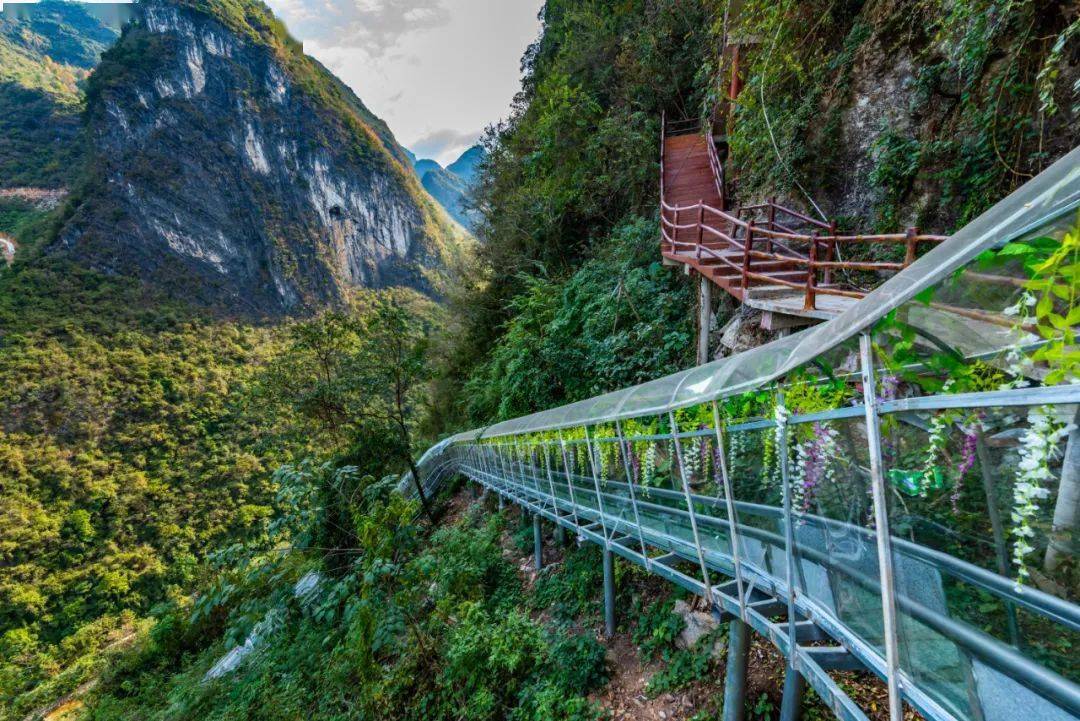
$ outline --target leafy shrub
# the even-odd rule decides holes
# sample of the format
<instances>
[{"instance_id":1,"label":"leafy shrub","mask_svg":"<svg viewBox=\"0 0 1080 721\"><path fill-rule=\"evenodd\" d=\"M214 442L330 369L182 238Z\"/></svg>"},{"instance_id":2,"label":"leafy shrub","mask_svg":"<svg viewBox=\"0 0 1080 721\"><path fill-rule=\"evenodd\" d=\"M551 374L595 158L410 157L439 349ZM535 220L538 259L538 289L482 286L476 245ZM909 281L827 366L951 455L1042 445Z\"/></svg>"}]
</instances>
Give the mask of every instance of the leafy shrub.
<instances>
[{"instance_id":1,"label":"leafy shrub","mask_svg":"<svg viewBox=\"0 0 1080 721\"><path fill-rule=\"evenodd\" d=\"M520 696L518 706L511 711L508 717L510 721L598 721L606 717L601 709L583 697L566 695L565 691L557 685L547 681L541 681L525 688Z\"/></svg>"},{"instance_id":2,"label":"leafy shrub","mask_svg":"<svg viewBox=\"0 0 1080 721\"><path fill-rule=\"evenodd\" d=\"M600 610L600 596L602 592L602 577L601 550L593 544L587 544L581 547L568 550L561 565L537 579L533 591L532 602L536 608L551 610L557 619L570 621L598 615Z\"/></svg>"},{"instance_id":3,"label":"leafy shrub","mask_svg":"<svg viewBox=\"0 0 1080 721\"><path fill-rule=\"evenodd\" d=\"M674 599L662 599L654 602L644 609L635 609L637 623L632 632L632 640L639 648L646 659L669 658L674 648L674 641L686 626L682 617L673 612Z\"/></svg>"},{"instance_id":4,"label":"leafy shrub","mask_svg":"<svg viewBox=\"0 0 1080 721\"><path fill-rule=\"evenodd\" d=\"M585 633L575 634L563 628L556 633L549 652L549 666L552 671L552 679L565 693L573 695L582 695L605 684L608 679L608 671L606 663L606 649L593 635Z\"/></svg>"},{"instance_id":5,"label":"leafy shrub","mask_svg":"<svg viewBox=\"0 0 1080 721\"><path fill-rule=\"evenodd\" d=\"M682 689L694 682L706 678L712 667L712 644L703 639L694 649L679 649L672 654L663 668L649 680L646 691L649 696L653 696Z\"/></svg>"}]
</instances>

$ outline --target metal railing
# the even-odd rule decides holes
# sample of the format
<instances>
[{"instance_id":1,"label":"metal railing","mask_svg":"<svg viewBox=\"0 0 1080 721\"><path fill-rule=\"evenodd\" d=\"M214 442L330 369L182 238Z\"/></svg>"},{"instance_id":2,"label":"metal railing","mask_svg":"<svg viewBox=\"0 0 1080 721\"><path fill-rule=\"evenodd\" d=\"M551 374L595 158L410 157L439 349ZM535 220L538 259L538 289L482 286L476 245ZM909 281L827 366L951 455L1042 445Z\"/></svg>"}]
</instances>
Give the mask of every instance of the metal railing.
<instances>
[{"instance_id":1,"label":"metal railing","mask_svg":"<svg viewBox=\"0 0 1080 721\"><path fill-rule=\"evenodd\" d=\"M1042 719L1080 718L1080 687L1024 650L953 615L940 590L960 584L996 600L1013 621L1020 612L1067 633L1080 632L1080 606L1032 587L1018 588L1013 581L976 564L876 528L892 528L881 454L880 420L887 418L907 420L912 412L959 408L1003 409L1080 403L1080 385L1041 387L885 401L875 399L869 335L862 338L863 404L786 418L724 423L713 400L713 427L682 431L672 413L668 433L627 435L619 422L612 436L585 429L584 437L507 436L449 444L439 456L439 474L460 473L504 498L708 600L715 612L757 630L787 656L792 689L781 718L793 718L798 708L799 680L805 679L841 719L867 718L830 675L831 670L869 669L889 683L893 718L899 718L901 698L930 719L1003 718L998 699L1007 690ZM824 423L857 423L857 438L866 438L865 462L854 468L869 492L855 519L832 518L792 508L792 482L786 462L781 464L782 502L769 504L741 497L737 491L748 479L728 476L734 459L729 444L741 434L771 433L782 450L796 427ZM644 444L667 448L674 488L649 487L633 472L633 449ZM690 446L704 438L718 448L716 493L704 493L690 470ZM937 663L933 677L918 666ZM729 660L729 684L739 682Z\"/></svg>"}]
</instances>

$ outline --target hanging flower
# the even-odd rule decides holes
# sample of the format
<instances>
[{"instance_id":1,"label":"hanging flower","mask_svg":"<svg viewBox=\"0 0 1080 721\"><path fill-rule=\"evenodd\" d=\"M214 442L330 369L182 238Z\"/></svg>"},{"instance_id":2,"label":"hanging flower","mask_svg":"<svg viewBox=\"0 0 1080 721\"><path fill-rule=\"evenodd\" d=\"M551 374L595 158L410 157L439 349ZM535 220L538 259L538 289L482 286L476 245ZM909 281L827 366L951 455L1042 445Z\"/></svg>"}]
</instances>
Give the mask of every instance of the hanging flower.
<instances>
[{"instance_id":1,"label":"hanging flower","mask_svg":"<svg viewBox=\"0 0 1080 721\"><path fill-rule=\"evenodd\" d=\"M779 449L783 448L783 439L789 414L788 410L783 405L778 402L774 409L774 420L776 424L774 428L772 436L775 461L775 465L772 476L774 481L782 484L782 476L781 463L779 457Z\"/></svg>"},{"instance_id":2,"label":"hanging flower","mask_svg":"<svg viewBox=\"0 0 1080 721\"><path fill-rule=\"evenodd\" d=\"M892 374L887 374L882 376L880 382L881 386L879 400L884 401L889 401L894 400L898 397L899 383L899 377Z\"/></svg>"},{"instance_id":3,"label":"hanging flower","mask_svg":"<svg viewBox=\"0 0 1080 721\"><path fill-rule=\"evenodd\" d=\"M796 459L792 475L792 488L793 504L800 512L808 512L817 490L821 485L835 481L835 462L839 454L837 443L838 432L821 422L815 422L812 427L812 437L797 446Z\"/></svg>"},{"instance_id":4,"label":"hanging flower","mask_svg":"<svg viewBox=\"0 0 1080 721\"><path fill-rule=\"evenodd\" d=\"M961 454L961 461L957 469L950 500L954 515L960 512L958 505L962 489L964 476L969 472L974 465L977 450L979 426L977 418L974 423L963 427L964 436Z\"/></svg>"},{"instance_id":5,"label":"hanging flower","mask_svg":"<svg viewBox=\"0 0 1080 721\"><path fill-rule=\"evenodd\" d=\"M655 482L656 448L655 442L647 441L642 464L642 473L641 484L647 488L653 486Z\"/></svg>"},{"instance_id":6,"label":"hanging flower","mask_svg":"<svg viewBox=\"0 0 1080 721\"><path fill-rule=\"evenodd\" d=\"M1055 454L1059 442L1072 430L1072 426L1055 421L1049 406L1031 408L1028 413L1028 428L1021 437L1019 451L1020 457L1013 494L1013 509L1011 515L1013 526L1013 561L1017 567L1016 590L1021 591L1021 585L1031 577L1025 559L1035 548L1032 544L1035 534L1032 523L1039 509L1038 501L1048 498L1051 492L1042 484L1053 478L1049 465Z\"/></svg>"},{"instance_id":7,"label":"hanging flower","mask_svg":"<svg viewBox=\"0 0 1080 721\"><path fill-rule=\"evenodd\" d=\"M684 458L685 468L687 475L687 481L690 482L698 477L701 471L700 454L701 438L696 437L691 440Z\"/></svg>"}]
</instances>

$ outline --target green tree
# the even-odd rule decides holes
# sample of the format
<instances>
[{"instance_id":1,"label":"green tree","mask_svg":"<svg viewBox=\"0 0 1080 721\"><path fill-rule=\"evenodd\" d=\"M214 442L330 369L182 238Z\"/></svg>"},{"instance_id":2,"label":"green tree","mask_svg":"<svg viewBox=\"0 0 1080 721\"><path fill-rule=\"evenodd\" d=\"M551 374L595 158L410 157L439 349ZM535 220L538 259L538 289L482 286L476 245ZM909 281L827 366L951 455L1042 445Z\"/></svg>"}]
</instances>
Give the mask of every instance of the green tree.
<instances>
[{"instance_id":1,"label":"green tree","mask_svg":"<svg viewBox=\"0 0 1080 721\"><path fill-rule=\"evenodd\" d=\"M394 465L410 469L422 507L430 519L434 517L414 459L416 430L423 411L431 369L428 354L428 330L422 306L397 293L361 294L349 309L328 311L312 319L296 322L287 331L288 345L284 353L270 365L265 379L271 397L316 423L318 428L341 452L361 444L372 450L358 451L370 462L362 470L377 477L394 470Z\"/></svg>"}]
</instances>

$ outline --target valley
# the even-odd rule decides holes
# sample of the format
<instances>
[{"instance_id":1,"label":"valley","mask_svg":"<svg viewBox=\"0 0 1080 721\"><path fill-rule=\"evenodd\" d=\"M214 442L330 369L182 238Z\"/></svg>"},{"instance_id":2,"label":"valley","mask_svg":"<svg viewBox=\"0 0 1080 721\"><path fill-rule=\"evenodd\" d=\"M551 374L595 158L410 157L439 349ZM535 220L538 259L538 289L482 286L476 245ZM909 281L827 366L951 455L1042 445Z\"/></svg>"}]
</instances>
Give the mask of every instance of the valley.
<instances>
[{"instance_id":1,"label":"valley","mask_svg":"<svg viewBox=\"0 0 1080 721\"><path fill-rule=\"evenodd\" d=\"M538 35L507 64L516 90L480 135L454 128L466 150L417 158L377 111L354 65L412 61L393 43L420 36L447 65L472 51L449 31L457 5L372 2L346 8L253 0L144 0L117 8L47 0L31 7L7 2L0 17L0 455L0 721L399 719L406 721L764 721L779 717L790 668L776 640L789 632L825 665L837 696L796 688L806 721L832 719L841 696L868 719L894 719L886 673L841 655L820 621L835 614L866 637L856 649L875 660L885 634L875 547L854 542L876 532L871 478L884 484L899 546L930 551L897 561L923 607L991 637L1066 686L1079 683L1069 654L1080 638L1058 621L1076 608L1075 536L1067 509L1077 442L1072 402L1020 403L1008 393L1069 394L1076 386L1076 212L1015 232L1003 220L1058 206L1078 176L1041 176L1079 144L1080 16L1068 2L745 2L736 8L711 0L538 0ZM817 355L800 342L886 285L902 297L910 268L947 267L964 263L870 323L877 383L863 383L858 336ZM719 503L730 470L751 537L742 557L764 581L746 595L772 630L738 646L730 608L709 607L700 572L731 598L733 511ZM955 720L992 696L955 692L987 669L942 642L935 657L902 656L942 671L915 679L935 701L903 707L903 719ZM818 515L857 571L861 584L835 580L837 560L816 546ZM798 615L781 598L788 543L803 545ZM749 660L738 714L723 702L735 653ZM864 456L871 433L866 388L881 395L881 458ZM932 403L951 392L1009 400L982 411ZM925 580L925 559L945 556L977 570ZM704 371L617 398L617 418L602 398L710 362ZM1005 212L979 218L1030 181L1045 194ZM986 246L920 260L965 232ZM905 619L900 641L930 637L941 628ZM504 17L495 11L468 21L490 23L494 49ZM435 134L448 122L428 104L422 116ZM399 102L428 102L420 80ZM560 423L527 420L554 408ZM1017 478L1022 459L1039 479Z\"/></svg>"}]
</instances>

